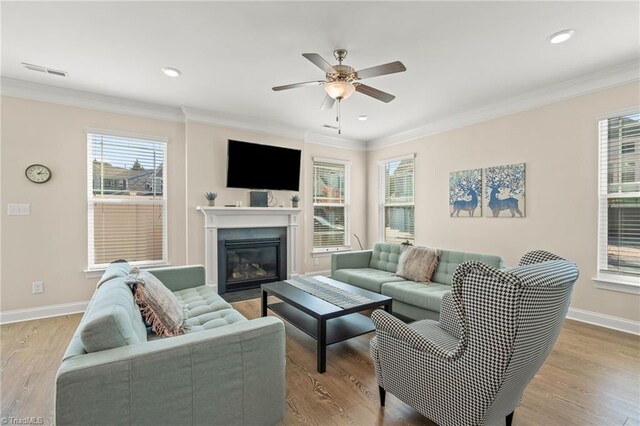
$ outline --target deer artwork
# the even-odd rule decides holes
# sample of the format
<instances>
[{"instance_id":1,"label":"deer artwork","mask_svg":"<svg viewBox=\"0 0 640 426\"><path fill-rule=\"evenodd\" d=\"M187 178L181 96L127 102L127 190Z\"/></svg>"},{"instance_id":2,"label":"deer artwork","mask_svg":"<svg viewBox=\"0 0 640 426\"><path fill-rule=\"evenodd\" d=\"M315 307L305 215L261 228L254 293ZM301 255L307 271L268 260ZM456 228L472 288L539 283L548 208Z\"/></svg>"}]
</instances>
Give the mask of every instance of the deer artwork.
<instances>
[{"instance_id":1,"label":"deer artwork","mask_svg":"<svg viewBox=\"0 0 640 426\"><path fill-rule=\"evenodd\" d=\"M520 217L524 217L518 206L519 203L517 199L511 197L504 199L499 199L498 195L500 191L499 187L495 186L491 190L488 206L491 211L494 217L498 217L502 210L509 210L511 214L511 217L515 217L515 213L518 213Z\"/></svg>"},{"instance_id":2,"label":"deer artwork","mask_svg":"<svg viewBox=\"0 0 640 426\"><path fill-rule=\"evenodd\" d=\"M478 205L478 199L477 194L475 190L471 188L466 194L472 198L469 200L457 200L453 202L453 210L451 213L451 218L455 213L458 218L460 211L468 211L470 216L474 216L474 213Z\"/></svg>"}]
</instances>

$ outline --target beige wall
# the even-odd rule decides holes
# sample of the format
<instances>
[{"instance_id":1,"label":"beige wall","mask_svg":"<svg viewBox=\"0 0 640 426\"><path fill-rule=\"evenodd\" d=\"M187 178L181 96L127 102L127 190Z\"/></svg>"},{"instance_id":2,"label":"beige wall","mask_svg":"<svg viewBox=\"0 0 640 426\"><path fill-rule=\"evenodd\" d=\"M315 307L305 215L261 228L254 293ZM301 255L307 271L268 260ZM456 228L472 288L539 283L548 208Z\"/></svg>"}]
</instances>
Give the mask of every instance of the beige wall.
<instances>
[{"instance_id":1,"label":"beige wall","mask_svg":"<svg viewBox=\"0 0 640 426\"><path fill-rule=\"evenodd\" d=\"M377 161L416 152L416 238L418 244L503 255L510 266L526 251L542 247L576 261L582 273L574 294L572 307L634 320L640 320L640 298L634 295L596 289L590 279L596 274L597 207L597 119L607 113L639 105L639 84L629 84L367 153L312 144L297 140L195 123L183 124L7 97L2 97L2 119L0 169L1 231L1 311L84 301L90 299L96 280L84 277L87 260L86 175L86 128L95 128L168 138L169 214L169 261L175 265L204 262L203 217L194 207L204 204L204 191L219 192L218 206L241 200L248 205L247 190L225 188L226 142L228 138L303 149L303 165L301 178L302 216L299 239L302 273L329 270L330 257L319 257L315 266L312 252L312 161L315 156L345 160L352 162L351 231L359 235L366 247L378 240ZM517 162L527 163L527 210L525 219L450 219L448 211L448 172ZM37 162L51 166L55 177L45 185L31 184L24 176L25 166ZM7 216L7 203L31 203L31 216ZM43 279L46 291L39 295L31 295L31 282ZM276 198L288 205L291 191L276 191Z\"/></svg>"},{"instance_id":2,"label":"beige wall","mask_svg":"<svg viewBox=\"0 0 640 426\"><path fill-rule=\"evenodd\" d=\"M227 143L228 139L299 149L303 149L304 141L285 138L204 124L189 122L186 129L187 165L186 171L187 193L186 213L188 225L187 248L187 262L191 264L204 264L204 217L202 213L196 210L197 206L207 205L203 194L208 191L217 192L216 206L222 206L242 201L244 206L249 206L249 189L226 188L226 173ZM291 206L290 197L297 192L287 191L274 191L274 196L281 202L287 206ZM304 222L300 226L300 233L304 232ZM303 249L298 240L300 256ZM305 199L305 195L301 190L301 198Z\"/></svg>"},{"instance_id":3,"label":"beige wall","mask_svg":"<svg viewBox=\"0 0 640 426\"><path fill-rule=\"evenodd\" d=\"M185 264L184 157L184 128L183 124L6 97L2 98L1 212L2 228L2 266L0 311L86 301L92 296L97 279L86 279L84 271L87 267L86 128L94 128L168 138L169 208L168 212L169 260L172 264ZM51 181L40 185L29 182L24 175L25 168L32 163L41 163L50 167L53 174ZM7 216L7 203L31 203L31 216ZM44 280L44 293L32 295L31 282Z\"/></svg>"},{"instance_id":4,"label":"beige wall","mask_svg":"<svg viewBox=\"0 0 640 426\"><path fill-rule=\"evenodd\" d=\"M302 210L298 236L298 254L300 261L300 273L330 270L330 259L326 257L318 258L318 265L314 264L311 254L313 248L312 233L312 219L313 215L312 198L312 163L315 156L351 161L352 165L352 218L365 218L366 176L366 152L342 149L306 143L302 140L288 139L281 137L197 123L188 123L186 131L187 161L187 210L188 230L187 259L188 263L204 263L204 216L196 210L197 206L205 204L204 191L218 192L217 206L234 203L241 200L246 207L249 203L249 191L245 189L226 188L226 164L228 139L275 145L302 150L302 159L300 191L274 191L274 195L278 200L277 205L291 206L290 198L294 194L299 194L301 198L300 206ZM364 238L366 220L352 220L355 224L352 230Z\"/></svg>"},{"instance_id":5,"label":"beige wall","mask_svg":"<svg viewBox=\"0 0 640 426\"><path fill-rule=\"evenodd\" d=\"M368 242L378 241L377 164L379 160L416 152L416 244L502 255L508 265L515 265L521 255L530 250L539 248L552 251L577 263L581 272L573 296L572 307L633 320L640 321L640 296L598 289L590 279L596 275L598 146L597 120L605 114L640 105L640 84L634 83L598 92L516 114L449 131L402 144L368 152ZM448 172L521 162L526 163L526 219L497 218L450 218L448 202Z\"/></svg>"},{"instance_id":6,"label":"beige wall","mask_svg":"<svg viewBox=\"0 0 640 426\"><path fill-rule=\"evenodd\" d=\"M301 149L303 153L301 180L302 216L298 241L301 273L330 269L329 257L321 258L316 266L311 257L312 246L311 227L305 226L307 218L312 218L311 189L311 164L313 155L352 161L352 216L359 218L352 229L363 238L366 230L365 200L366 152L308 144L303 141L197 123L184 124L33 101L3 96L1 101L2 115L0 170L0 224L2 229L0 291L0 312L87 301L91 296L98 278L86 278L84 271L87 265L86 160L86 128L168 138L168 198L169 262L174 265L204 263L203 216L195 207L205 204L204 192L213 191L219 194L216 205L234 204L238 199L249 205L249 190L226 188L226 152L227 138ZM53 170L53 180L43 185L32 184L24 176L24 169L31 163L43 163ZM7 203L31 203L31 216L7 216ZM292 191L274 191L278 200L289 207ZM31 282L43 280L46 288L43 294L32 295Z\"/></svg>"}]
</instances>

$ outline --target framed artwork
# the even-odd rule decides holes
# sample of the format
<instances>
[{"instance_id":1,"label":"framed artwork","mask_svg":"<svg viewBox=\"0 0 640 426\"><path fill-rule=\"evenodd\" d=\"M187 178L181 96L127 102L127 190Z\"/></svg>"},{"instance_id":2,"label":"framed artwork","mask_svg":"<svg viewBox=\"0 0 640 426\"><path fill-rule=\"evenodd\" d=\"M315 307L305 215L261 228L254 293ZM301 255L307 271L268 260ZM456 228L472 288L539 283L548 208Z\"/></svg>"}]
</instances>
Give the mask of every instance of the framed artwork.
<instances>
[{"instance_id":1,"label":"framed artwork","mask_svg":"<svg viewBox=\"0 0 640 426\"><path fill-rule=\"evenodd\" d=\"M485 217L516 217L521 218L525 217L525 163L520 163L501 166L491 167L484 169L484 183Z\"/></svg>"},{"instance_id":2,"label":"framed artwork","mask_svg":"<svg viewBox=\"0 0 640 426\"><path fill-rule=\"evenodd\" d=\"M450 217L460 217L460 213L464 213L462 217L482 217L482 169L471 169L462 171L450 172L449 183L449 195Z\"/></svg>"}]
</instances>

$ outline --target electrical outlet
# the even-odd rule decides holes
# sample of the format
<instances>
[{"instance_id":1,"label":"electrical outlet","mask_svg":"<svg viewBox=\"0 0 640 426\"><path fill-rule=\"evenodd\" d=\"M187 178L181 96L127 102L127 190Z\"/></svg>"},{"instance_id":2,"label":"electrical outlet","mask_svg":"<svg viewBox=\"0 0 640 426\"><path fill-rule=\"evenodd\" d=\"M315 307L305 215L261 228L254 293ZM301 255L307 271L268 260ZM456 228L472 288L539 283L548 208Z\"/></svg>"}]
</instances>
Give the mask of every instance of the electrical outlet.
<instances>
[{"instance_id":1,"label":"electrical outlet","mask_svg":"<svg viewBox=\"0 0 640 426\"><path fill-rule=\"evenodd\" d=\"M314 265L317 266L319 265L319 260L316 256L316 258L314 258Z\"/></svg>"},{"instance_id":2,"label":"electrical outlet","mask_svg":"<svg viewBox=\"0 0 640 426\"><path fill-rule=\"evenodd\" d=\"M43 281L37 281L32 283L32 294L40 294L44 292L44 285Z\"/></svg>"},{"instance_id":3,"label":"electrical outlet","mask_svg":"<svg viewBox=\"0 0 640 426\"><path fill-rule=\"evenodd\" d=\"M17 216L22 215L26 216L30 215L30 204L21 204L9 203L8 205L7 214L11 216Z\"/></svg>"}]
</instances>

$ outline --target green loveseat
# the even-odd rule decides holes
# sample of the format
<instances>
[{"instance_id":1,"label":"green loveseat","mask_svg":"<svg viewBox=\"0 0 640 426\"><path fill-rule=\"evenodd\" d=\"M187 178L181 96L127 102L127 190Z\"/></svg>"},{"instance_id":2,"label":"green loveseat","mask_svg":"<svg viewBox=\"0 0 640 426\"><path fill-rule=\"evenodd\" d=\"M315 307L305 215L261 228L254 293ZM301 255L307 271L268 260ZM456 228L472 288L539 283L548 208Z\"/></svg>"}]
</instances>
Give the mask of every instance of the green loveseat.
<instances>
[{"instance_id":1,"label":"green loveseat","mask_svg":"<svg viewBox=\"0 0 640 426\"><path fill-rule=\"evenodd\" d=\"M332 254L331 265L331 278L368 290L386 295L393 298L392 312L414 320L429 319L438 320L442 296L451 290L452 277L455 270L460 263L472 260L479 261L497 268L503 268L503 259L499 256L455 251L440 249L441 253L437 269L429 283L418 283L404 279L395 275L402 246L398 244L376 243L372 250L355 251Z\"/></svg>"},{"instance_id":2,"label":"green loveseat","mask_svg":"<svg viewBox=\"0 0 640 426\"><path fill-rule=\"evenodd\" d=\"M205 286L205 272L202 266L171 267L151 270L177 297L189 311L189 331L185 335L163 338L148 333L131 291L125 282L129 267L127 263L114 263L107 268L69 345L57 374L55 388L55 422L57 426L78 425L271 425L283 419L285 404L285 335L282 321L274 317L247 320L219 296L211 287Z\"/></svg>"}]
</instances>

